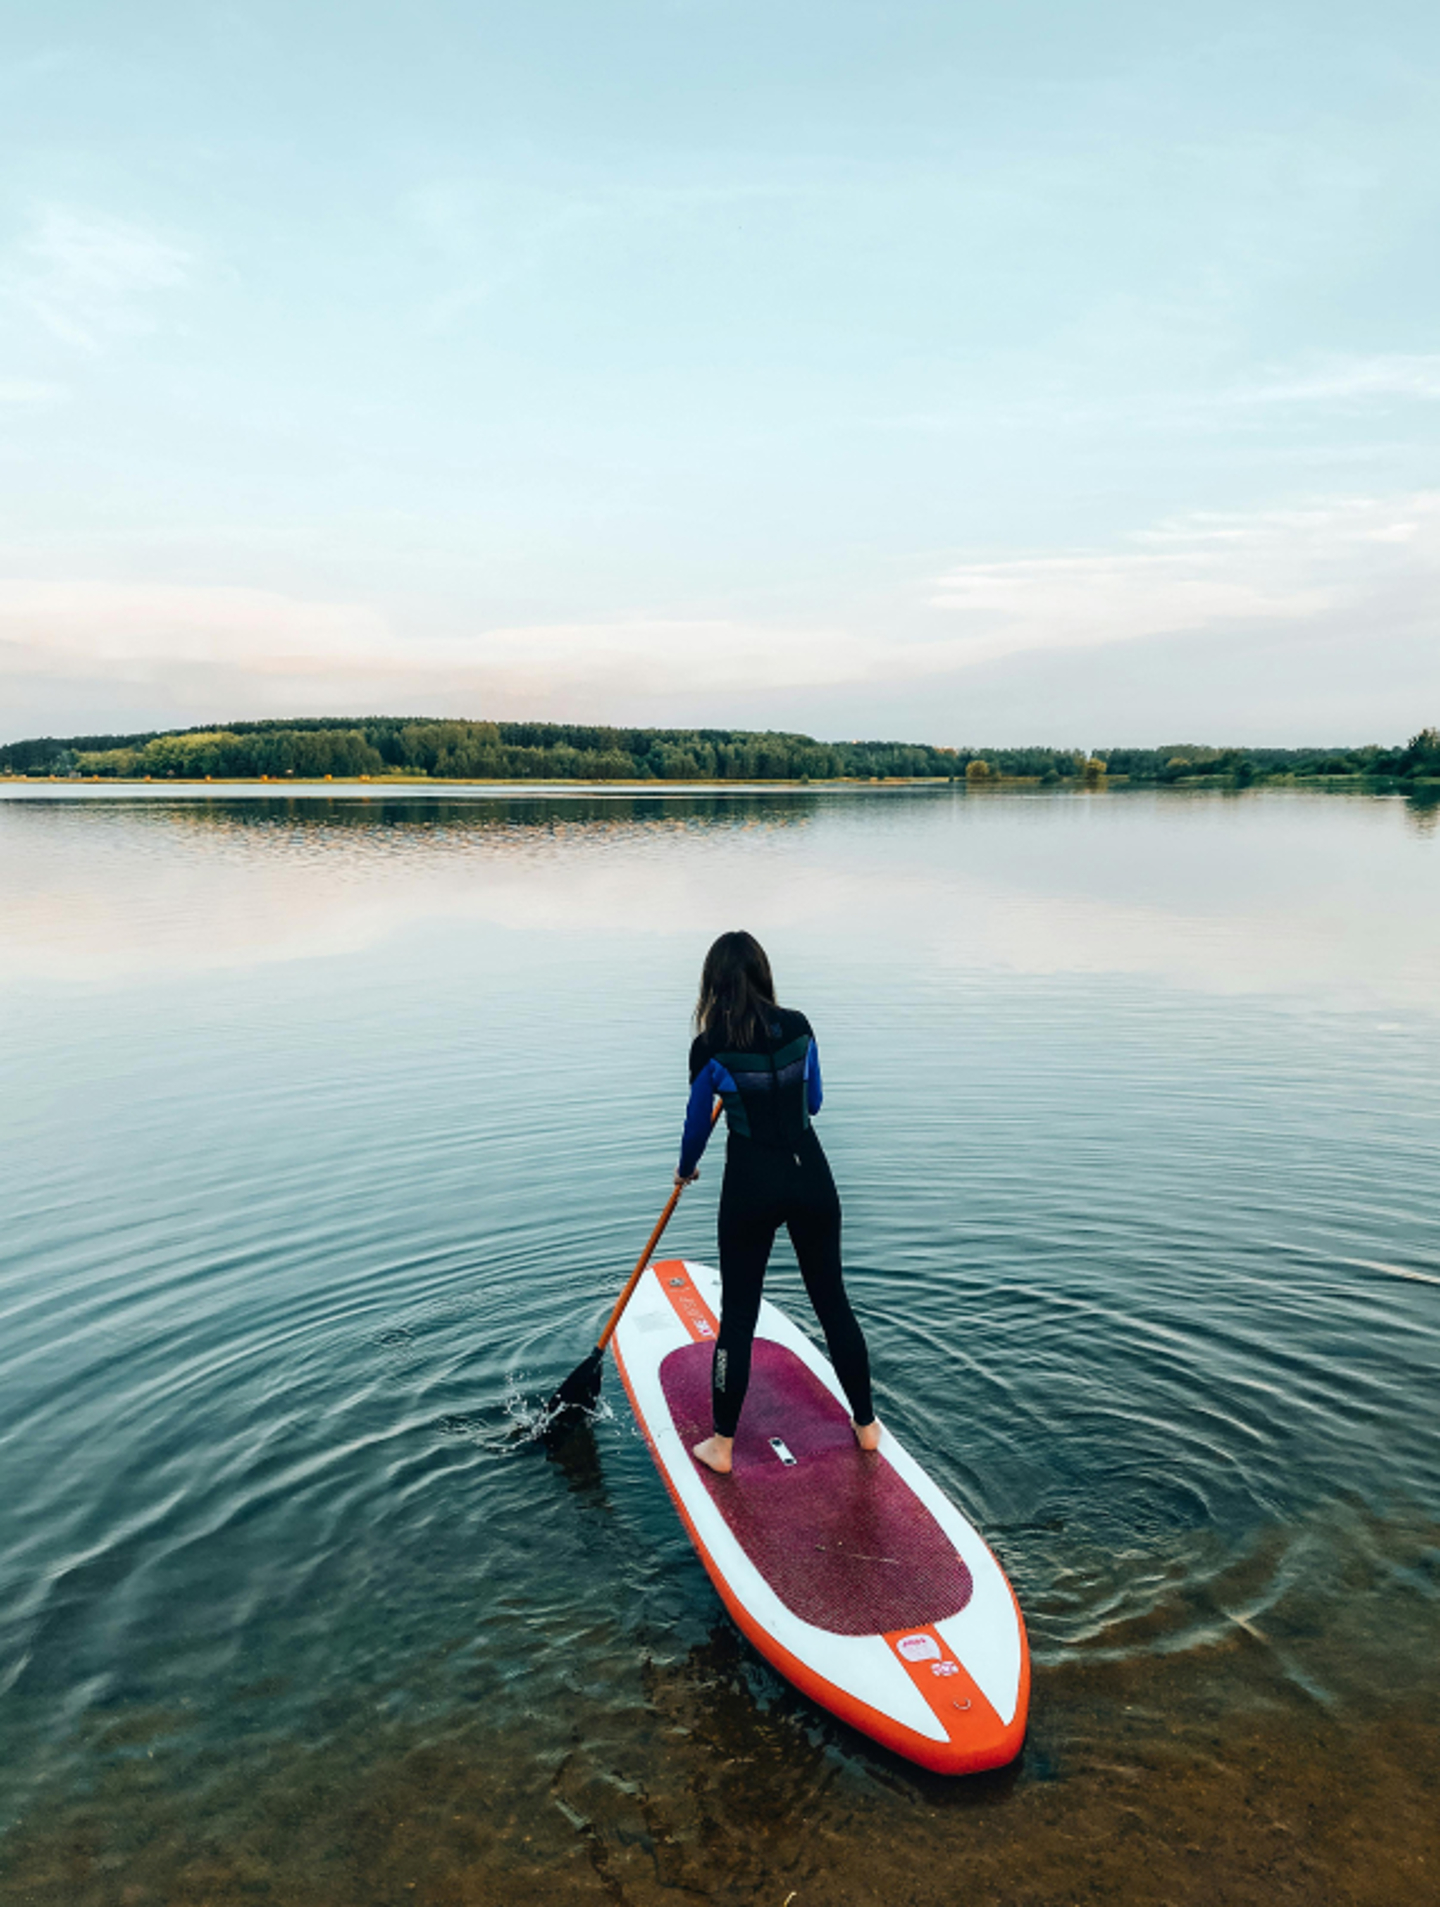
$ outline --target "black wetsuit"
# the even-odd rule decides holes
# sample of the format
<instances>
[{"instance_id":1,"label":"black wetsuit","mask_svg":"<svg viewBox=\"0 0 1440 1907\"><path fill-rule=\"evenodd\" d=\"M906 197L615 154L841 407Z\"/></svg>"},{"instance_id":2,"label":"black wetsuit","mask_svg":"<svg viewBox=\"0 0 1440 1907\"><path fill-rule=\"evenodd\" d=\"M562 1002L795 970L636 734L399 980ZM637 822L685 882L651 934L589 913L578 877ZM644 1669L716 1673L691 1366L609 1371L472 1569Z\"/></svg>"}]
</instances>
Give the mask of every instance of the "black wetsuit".
<instances>
[{"instance_id":1,"label":"black wetsuit","mask_svg":"<svg viewBox=\"0 0 1440 1907\"><path fill-rule=\"evenodd\" d=\"M751 1351L768 1259L778 1226L787 1226L807 1291L826 1338L829 1354L858 1424L873 1421L867 1346L844 1289L841 1260L841 1207L829 1165L810 1120L822 1100L818 1050L807 1019L795 1010L772 1009L764 1040L743 1051L723 1049L702 1034L690 1052L691 1093L679 1168L688 1177L704 1148L713 1096L720 1094L727 1115L727 1151L718 1222L722 1312L712 1371L713 1422L717 1434L734 1437L749 1380Z\"/></svg>"}]
</instances>

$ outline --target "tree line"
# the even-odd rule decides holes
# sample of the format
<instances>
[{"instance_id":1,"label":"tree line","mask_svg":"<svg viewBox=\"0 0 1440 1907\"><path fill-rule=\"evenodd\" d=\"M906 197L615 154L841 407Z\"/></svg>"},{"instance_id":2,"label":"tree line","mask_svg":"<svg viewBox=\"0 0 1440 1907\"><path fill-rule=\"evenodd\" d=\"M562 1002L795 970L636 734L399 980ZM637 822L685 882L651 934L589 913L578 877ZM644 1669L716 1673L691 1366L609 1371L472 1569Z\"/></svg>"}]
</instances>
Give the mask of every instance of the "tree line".
<instances>
[{"instance_id":1,"label":"tree line","mask_svg":"<svg viewBox=\"0 0 1440 1907\"><path fill-rule=\"evenodd\" d=\"M1402 748L1373 743L1351 748L1316 747L1300 749L1258 747L1215 747L1188 743L1153 749L1112 749L1106 756L1108 775L1161 784L1215 780L1243 786L1257 782L1320 778L1345 778L1398 780L1440 778L1440 730L1433 726L1422 729Z\"/></svg>"},{"instance_id":2,"label":"tree line","mask_svg":"<svg viewBox=\"0 0 1440 1907\"><path fill-rule=\"evenodd\" d=\"M682 781L930 779L1026 779L1049 785L1121 779L1162 784L1205 782L1232 785L1322 777L1408 779L1440 777L1440 730L1424 728L1403 747L1285 749L1177 744L1151 749L952 748L887 741L823 742L799 733L718 729L642 729L546 723L384 718L255 721L174 731L36 738L0 745L0 774L138 779L354 778L406 774L440 779Z\"/></svg>"}]
</instances>

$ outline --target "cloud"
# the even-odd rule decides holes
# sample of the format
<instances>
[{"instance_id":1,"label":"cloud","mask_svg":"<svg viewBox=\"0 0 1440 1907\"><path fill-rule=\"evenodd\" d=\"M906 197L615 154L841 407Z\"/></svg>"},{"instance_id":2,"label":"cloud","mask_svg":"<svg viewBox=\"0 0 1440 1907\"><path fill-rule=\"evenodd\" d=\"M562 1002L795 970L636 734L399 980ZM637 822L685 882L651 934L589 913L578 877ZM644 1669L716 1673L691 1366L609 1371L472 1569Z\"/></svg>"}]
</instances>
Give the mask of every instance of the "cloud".
<instances>
[{"instance_id":1,"label":"cloud","mask_svg":"<svg viewBox=\"0 0 1440 1907\"><path fill-rule=\"evenodd\" d=\"M1440 400L1440 354L1382 354L1378 355L1333 357L1316 360L1308 369L1300 369L1230 392L1218 401L1234 405L1265 405L1319 403L1393 397Z\"/></svg>"},{"instance_id":2,"label":"cloud","mask_svg":"<svg viewBox=\"0 0 1440 1907\"><path fill-rule=\"evenodd\" d=\"M1440 353L1314 356L1288 366L1275 366L1249 381L1196 390L1173 384L1158 388L1132 376L1121 393L1107 387L1088 364L1077 374L1074 365L1041 376L1034 365L1016 367L1023 388L1009 388L992 372L985 388L969 390L964 404L856 417L856 424L872 431L934 437L973 437L978 416L989 416L993 429L1054 431L1061 426L1112 429L1121 424L1146 431L1227 434L1273 421L1277 411L1312 412L1326 421L1338 412L1355 414L1368 405L1395 406L1440 400Z\"/></svg>"},{"instance_id":3,"label":"cloud","mask_svg":"<svg viewBox=\"0 0 1440 1907\"><path fill-rule=\"evenodd\" d=\"M75 725L105 721L104 707L151 708L150 719L206 720L246 714L420 709L627 722L667 705L671 719L723 719L813 727L828 708L832 732L851 732L883 708L896 733L943 734L970 690L1008 660L1148 644L1157 656L1178 636L1202 653L1282 642L1289 654L1285 707L1293 714L1297 692L1321 694L1326 670L1339 681L1382 640L1419 640L1430 626L1440 575L1440 492L1336 500L1283 511L1187 514L1133 534L1120 548L1046 552L957 564L896 606L896 628L847 626L841 621L638 616L474 628L473 634L437 635L367 602L316 601L261 589L43 580L0 583L0 678L12 709L85 709ZM1308 655L1319 672L1313 682L1296 678Z\"/></svg>"},{"instance_id":4,"label":"cloud","mask_svg":"<svg viewBox=\"0 0 1440 1907\"><path fill-rule=\"evenodd\" d=\"M273 592L241 588L95 582L0 582L0 639L44 654L55 671L142 668L152 663L228 662L277 669L299 659L320 660L382 653L388 640L388 627L378 611L362 606L307 601Z\"/></svg>"},{"instance_id":5,"label":"cloud","mask_svg":"<svg viewBox=\"0 0 1440 1907\"><path fill-rule=\"evenodd\" d=\"M446 637L408 633L372 604L314 601L262 590L90 582L0 581L0 693L11 734L36 724L111 725L106 709L126 708L134 725L263 713L424 710L580 719L635 719L627 712L666 694L692 697L691 706L742 682L750 696L808 691L835 681L862 682L878 664L876 645L841 630L789 628L714 619L635 619L482 628L472 636Z\"/></svg>"},{"instance_id":6,"label":"cloud","mask_svg":"<svg viewBox=\"0 0 1440 1907\"><path fill-rule=\"evenodd\" d=\"M1012 560L961 564L937 580L930 602L961 619L962 631L941 646L951 668L986 662L1025 651L1096 647L1205 630L1227 632L1243 626L1307 625L1350 613L1358 641L1365 632L1367 608L1383 598L1413 612L1433 603L1440 572L1440 491L1398 497L1334 499L1300 508L1249 513L1191 513L1135 534L1118 550L1041 553Z\"/></svg>"},{"instance_id":7,"label":"cloud","mask_svg":"<svg viewBox=\"0 0 1440 1907\"><path fill-rule=\"evenodd\" d=\"M145 309L151 296L183 287L191 275L193 256L184 248L139 225L104 215L51 204L34 211L28 231L15 248L12 261L0 276L0 292L53 336L85 352L98 352L110 338L154 329Z\"/></svg>"},{"instance_id":8,"label":"cloud","mask_svg":"<svg viewBox=\"0 0 1440 1907\"><path fill-rule=\"evenodd\" d=\"M873 646L839 631L773 628L712 619L634 619L488 628L472 637L406 637L373 605L316 601L255 589L87 582L0 581L0 671L16 673L19 655L53 673L83 675L96 670L125 674L212 666L285 681L329 672L335 679L438 684L464 678L523 690L547 685L557 673L578 684L644 676L667 687L687 682L703 690L751 677L766 686L786 687L862 676L875 661Z\"/></svg>"}]
</instances>

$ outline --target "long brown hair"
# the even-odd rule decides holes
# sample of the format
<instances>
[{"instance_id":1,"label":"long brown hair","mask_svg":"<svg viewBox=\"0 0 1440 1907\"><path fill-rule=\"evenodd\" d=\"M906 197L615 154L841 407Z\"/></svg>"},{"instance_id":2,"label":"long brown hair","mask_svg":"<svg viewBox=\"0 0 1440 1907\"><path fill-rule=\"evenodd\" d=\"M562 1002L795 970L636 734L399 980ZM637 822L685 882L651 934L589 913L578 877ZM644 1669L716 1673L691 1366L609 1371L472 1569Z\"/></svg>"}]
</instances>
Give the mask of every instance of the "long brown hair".
<instances>
[{"instance_id":1,"label":"long brown hair","mask_svg":"<svg viewBox=\"0 0 1440 1907\"><path fill-rule=\"evenodd\" d=\"M712 945L705 956L695 1014L696 1029L723 1046L743 1050L764 1041L770 1013L775 1007L775 991L768 958L757 940L747 932L740 930L723 933Z\"/></svg>"}]
</instances>

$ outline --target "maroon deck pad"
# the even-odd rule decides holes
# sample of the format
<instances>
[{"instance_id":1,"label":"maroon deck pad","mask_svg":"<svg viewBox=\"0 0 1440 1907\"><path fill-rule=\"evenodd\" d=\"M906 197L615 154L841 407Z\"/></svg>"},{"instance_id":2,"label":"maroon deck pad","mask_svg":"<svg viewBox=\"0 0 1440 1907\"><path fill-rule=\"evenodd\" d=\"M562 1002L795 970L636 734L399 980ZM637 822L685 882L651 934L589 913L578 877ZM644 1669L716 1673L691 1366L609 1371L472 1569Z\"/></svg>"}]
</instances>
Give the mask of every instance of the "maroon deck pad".
<instances>
[{"instance_id":1,"label":"maroon deck pad","mask_svg":"<svg viewBox=\"0 0 1440 1907\"><path fill-rule=\"evenodd\" d=\"M697 1462L695 1468L740 1545L789 1610L813 1626L841 1635L871 1635L938 1622L964 1608L973 1592L970 1572L932 1515L887 1461L859 1450L845 1409L795 1354L774 1342L757 1338L731 1475L721 1478ZM661 1381L673 1421L688 1447L710 1433L711 1342L696 1342L670 1352L661 1365ZM797 1461L786 1466L767 1440L779 1436Z\"/></svg>"}]
</instances>

